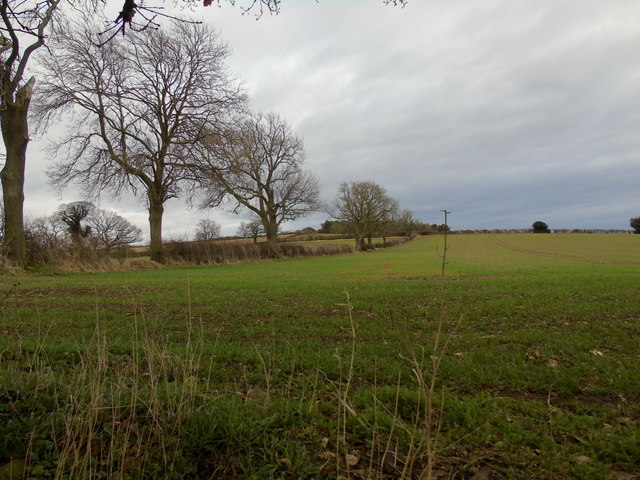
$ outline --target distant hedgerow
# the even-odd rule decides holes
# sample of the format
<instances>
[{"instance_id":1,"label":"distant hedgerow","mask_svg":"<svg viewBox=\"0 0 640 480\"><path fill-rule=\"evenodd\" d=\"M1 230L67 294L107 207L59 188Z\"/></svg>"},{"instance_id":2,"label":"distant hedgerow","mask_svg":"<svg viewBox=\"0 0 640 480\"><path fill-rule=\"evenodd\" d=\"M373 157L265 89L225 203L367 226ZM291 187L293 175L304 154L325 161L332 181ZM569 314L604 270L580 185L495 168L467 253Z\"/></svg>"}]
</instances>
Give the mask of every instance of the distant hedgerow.
<instances>
[{"instance_id":1,"label":"distant hedgerow","mask_svg":"<svg viewBox=\"0 0 640 480\"><path fill-rule=\"evenodd\" d=\"M201 241L191 242L174 241L165 245L167 258L175 262L183 262L191 264L209 264L236 263L248 261L255 261L272 258L273 254L267 243L214 242ZM347 254L353 252L353 248L349 245L338 244L334 245L318 245L282 244L280 253L284 257L306 257Z\"/></svg>"}]
</instances>

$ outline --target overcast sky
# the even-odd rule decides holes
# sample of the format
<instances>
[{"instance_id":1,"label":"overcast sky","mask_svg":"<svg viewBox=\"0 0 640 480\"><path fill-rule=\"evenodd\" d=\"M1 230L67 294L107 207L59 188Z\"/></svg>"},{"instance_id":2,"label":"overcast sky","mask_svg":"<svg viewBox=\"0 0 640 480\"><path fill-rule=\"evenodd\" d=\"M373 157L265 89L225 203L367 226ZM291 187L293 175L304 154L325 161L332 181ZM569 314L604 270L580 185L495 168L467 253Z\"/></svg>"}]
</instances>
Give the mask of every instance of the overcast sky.
<instances>
[{"instance_id":1,"label":"overcast sky","mask_svg":"<svg viewBox=\"0 0 640 480\"><path fill-rule=\"evenodd\" d=\"M629 228L629 217L640 216L640 2L633 0L413 0L404 8L386 7L378 0L283 0L280 16L244 17L237 6L198 8L194 14L212 24L234 51L228 60L229 68L248 90L254 110L279 112L305 141L306 167L319 177L324 201L334 199L340 181L376 181L421 221L442 223L441 208L451 210L450 223L453 229L498 228L527 228L538 219L554 228ZM51 161L41 150L46 137L29 146L25 209L33 215L51 214L59 203L78 200L72 189L59 196L48 187L43 171ZM172 200L165 205L165 236L192 234L199 218L212 218L223 224L223 234L234 234L242 218L220 210L205 212L187 209L180 201ZM148 232L144 201L125 197L118 201L104 196L100 206L116 210ZM320 213L284 227L319 226L329 215Z\"/></svg>"}]
</instances>

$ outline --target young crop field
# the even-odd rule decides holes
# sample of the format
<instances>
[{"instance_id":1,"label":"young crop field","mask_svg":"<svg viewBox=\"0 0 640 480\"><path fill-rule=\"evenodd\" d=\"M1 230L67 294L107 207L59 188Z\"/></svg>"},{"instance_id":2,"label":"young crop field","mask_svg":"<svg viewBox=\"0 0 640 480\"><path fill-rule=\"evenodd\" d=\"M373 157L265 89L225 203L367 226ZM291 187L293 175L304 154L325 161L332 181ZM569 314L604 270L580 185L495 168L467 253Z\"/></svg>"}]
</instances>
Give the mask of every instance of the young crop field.
<instances>
[{"instance_id":1,"label":"young crop field","mask_svg":"<svg viewBox=\"0 0 640 480\"><path fill-rule=\"evenodd\" d=\"M348 255L197 267L175 267L121 272L0 275L0 479L11 478L204 478L503 479L640 479L640 235L504 235L449 235L444 277L442 273L443 236L422 237L397 247Z\"/></svg>"}]
</instances>

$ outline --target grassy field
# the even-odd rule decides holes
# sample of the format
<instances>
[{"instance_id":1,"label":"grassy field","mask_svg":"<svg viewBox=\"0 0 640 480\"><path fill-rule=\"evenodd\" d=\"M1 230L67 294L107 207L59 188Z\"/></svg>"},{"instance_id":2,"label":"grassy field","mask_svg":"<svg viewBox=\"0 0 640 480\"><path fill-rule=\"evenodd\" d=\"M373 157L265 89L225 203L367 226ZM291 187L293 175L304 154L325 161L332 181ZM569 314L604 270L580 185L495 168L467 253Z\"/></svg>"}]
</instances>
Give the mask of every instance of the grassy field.
<instances>
[{"instance_id":1,"label":"grassy field","mask_svg":"<svg viewBox=\"0 0 640 480\"><path fill-rule=\"evenodd\" d=\"M463 478L640 479L640 235L450 235L445 278L440 278L442 236L423 237L398 247L353 255L240 264L107 273L0 276L0 480L24 472L28 478Z\"/></svg>"}]
</instances>

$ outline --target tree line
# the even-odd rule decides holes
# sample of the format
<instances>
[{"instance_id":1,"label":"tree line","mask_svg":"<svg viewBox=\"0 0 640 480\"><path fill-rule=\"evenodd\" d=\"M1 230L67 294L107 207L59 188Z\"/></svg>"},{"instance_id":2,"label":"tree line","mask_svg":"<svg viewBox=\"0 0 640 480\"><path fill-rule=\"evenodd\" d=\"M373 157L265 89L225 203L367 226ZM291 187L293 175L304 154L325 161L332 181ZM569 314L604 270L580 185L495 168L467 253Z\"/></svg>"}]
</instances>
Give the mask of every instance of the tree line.
<instances>
[{"instance_id":1,"label":"tree line","mask_svg":"<svg viewBox=\"0 0 640 480\"><path fill-rule=\"evenodd\" d=\"M99 48L93 38L95 26L88 22L82 25L62 24L54 30L56 40L51 54L43 59L44 72L35 107L39 121L46 126L62 117L71 121L67 131L50 150L57 162L48 170L52 182L61 189L73 182L81 186L87 198L95 198L106 191L115 196L126 190L143 197L149 211L150 255L154 261L163 261L162 223L165 202L181 196L206 208L227 204L234 211L246 208L260 219L272 250L277 254L277 232L282 222L297 218L316 209L319 204L318 180L302 168L304 153L301 140L292 133L285 120L275 113L262 114L249 111L246 95L227 72L225 62L229 50L211 28L204 25L178 22L163 30L131 34L135 39L117 39Z\"/></svg>"},{"instance_id":2,"label":"tree line","mask_svg":"<svg viewBox=\"0 0 640 480\"><path fill-rule=\"evenodd\" d=\"M97 254L122 257L129 254L128 250L131 245L143 241L142 230L114 211L98 208L92 202L78 201L60 205L52 215L33 218L26 216L24 228L28 263L33 264L63 263L70 258L81 256L88 261L97 260Z\"/></svg>"},{"instance_id":3,"label":"tree line","mask_svg":"<svg viewBox=\"0 0 640 480\"><path fill-rule=\"evenodd\" d=\"M274 256L278 255L277 237L283 223L321 209L318 178L303 169L304 157L303 142L277 113L254 112L249 109L246 95L226 70L227 47L210 27L200 24L178 22L162 30L130 34L127 39L117 38L105 45L97 45L94 38L96 25L90 22L72 24L61 20L52 31L55 41L42 61L43 73L34 108L39 124L44 128L61 119L67 121L68 129L51 147L50 152L55 160L48 172L52 183L61 190L71 183L81 185L86 198L98 198L104 191L116 196L126 190L143 198L149 211L150 255L152 260L163 262L162 222L165 202L172 198L183 197L203 208L225 206L234 212L249 211L255 219L243 225L254 239L264 234ZM389 198L383 188L370 182L354 182L340 186L340 196L331 208L336 219L347 221L353 226L359 249L364 247L364 239L379 231L385 237L389 225L402 215L396 201ZM18 252L15 230L8 220L5 224L4 248L7 254L19 263L24 254ZM216 233L214 225L201 223L197 228L201 239L213 238ZM5 218L9 220L13 203L5 201ZM77 202L74 206L76 213L88 204Z\"/></svg>"},{"instance_id":4,"label":"tree line","mask_svg":"<svg viewBox=\"0 0 640 480\"><path fill-rule=\"evenodd\" d=\"M30 132L30 112L44 125L62 112L73 112L73 127L55 149L59 161L51 172L52 180L60 186L77 180L92 194L107 190L116 195L125 189L143 193L149 210L152 258L162 261L162 218L166 201L179 195L190 195L204 183L217 193L209 199L219 201L230 196L244 206L250 202L264 220L267 233L273 237L274 226L289 214L283 214L274 192L261 191L262 200L220 194L226 188L217 178L217 172L238 160L227 157L213 164L207 146L213 146L212 138L227 140L245 126L246 110L246 95L231 81L223 63L229 51L211 30L188 20L178 21L171 29L156 31L158 15L168 17L155 7L124 0L122 10L112 25L105 30L95 22L65 23L64 12L71 8L83 18L96 18L103 6L101 2L88 2L78 5L62 0L0 0L0 125L5 149L4 165L0 174L3 193L4 253L16 264L23 265L25 260L24 198L25 169ZM48 51L38 77L39 89L36 109L32 108L36 75L29 75L33 54L46 44ZM281 0L248 0L242 9L278 12ZM267 130L270 119L283 120L268 115L260 126ZM403 0L384 0L384 3L403 4ZM204 0L204 6L213 4L212 0Z\"/></svg>"}]
</instances>

